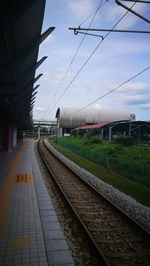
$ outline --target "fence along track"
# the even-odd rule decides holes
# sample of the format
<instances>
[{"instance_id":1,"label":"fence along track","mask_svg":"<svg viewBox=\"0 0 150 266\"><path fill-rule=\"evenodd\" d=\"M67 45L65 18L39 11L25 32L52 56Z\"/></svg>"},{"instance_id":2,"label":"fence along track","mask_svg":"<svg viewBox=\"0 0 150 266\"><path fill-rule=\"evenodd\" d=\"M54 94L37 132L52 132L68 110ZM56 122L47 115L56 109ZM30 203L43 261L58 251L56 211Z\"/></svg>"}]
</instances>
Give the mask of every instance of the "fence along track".
<instances>
[{"instance_id":1,"label":"fence along track","mask_svg":"<svg viewBox=\"0 0 150 266\"><path fill-rule=\"evenodd\" d=\"M128 217L109 201L106 199L92 187L81 179L78 175L73 172L53 155L45 146L42 140L39 141L39 149L41 154L44 159L46 164L67 201L74 211L85 230L89 235L89 237L101 259L101 265L128 266L136 265L137 266L149 266L150 258L150 234L142 228L135 222Z\"/></svg>"}]
</instances>

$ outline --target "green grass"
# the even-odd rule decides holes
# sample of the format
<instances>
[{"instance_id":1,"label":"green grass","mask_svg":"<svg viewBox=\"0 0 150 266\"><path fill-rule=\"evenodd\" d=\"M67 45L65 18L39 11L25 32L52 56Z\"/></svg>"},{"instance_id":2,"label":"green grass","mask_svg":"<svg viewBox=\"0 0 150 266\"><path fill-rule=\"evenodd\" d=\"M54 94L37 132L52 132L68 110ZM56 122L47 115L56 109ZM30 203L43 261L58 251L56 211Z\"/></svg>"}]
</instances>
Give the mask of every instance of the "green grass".
<instances>
[{"instance_id":1,"label":"green grass","mask_svg":"<svg viewBox=\"0 0 150 266\"><path fill-rule=\"evenodd\" d=\"M150 174L150 150L147 150L140 147L123 147L115 144L101 143L101 144L88 141L87 142L87 138L74 138L60 138L57 144L54 144L55 148L79 165L92 173L102 180L131 196L141 203L147 206L150 206L150 185L149 180ZM139 166L141 165L144 164L144 168ZM124 173L127 172L125 177ZM142 183L148 184L146 185Z\"/></svg>"}]
</instances>

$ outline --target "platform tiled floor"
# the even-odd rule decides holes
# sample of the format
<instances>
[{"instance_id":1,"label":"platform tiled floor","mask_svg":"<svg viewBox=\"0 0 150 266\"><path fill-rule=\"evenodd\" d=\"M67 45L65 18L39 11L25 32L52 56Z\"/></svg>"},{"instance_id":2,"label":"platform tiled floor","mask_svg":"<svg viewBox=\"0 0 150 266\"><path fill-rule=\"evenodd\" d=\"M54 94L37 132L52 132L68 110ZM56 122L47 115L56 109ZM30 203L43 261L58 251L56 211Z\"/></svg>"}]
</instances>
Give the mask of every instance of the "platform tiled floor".
<instances>
[{"instance_id":1,"label":"platform tiled floor","mask_svg":"<svg viewBox=\"0 0 150 266\"><path fill-rule=\"evenodd\" d=\"M56 215L43 180L34 154L34 140L26 140L22 147L23 151L17 167L16 172L12 171L12 176L13 184L10 186L11 190L9 198L8 210L7 215L4 220L5 228L1 230L0 253L0 265L22 265L26 266L31 265L39 265L43 266L50 265L54 266L57 265L74 265L73 260L64 235L62 231ZM8 197L6 195L2 197ZM9 173L10 177L11 173ZM2 211L1 215L3 215Z\"/></svg>"}]
</instances>

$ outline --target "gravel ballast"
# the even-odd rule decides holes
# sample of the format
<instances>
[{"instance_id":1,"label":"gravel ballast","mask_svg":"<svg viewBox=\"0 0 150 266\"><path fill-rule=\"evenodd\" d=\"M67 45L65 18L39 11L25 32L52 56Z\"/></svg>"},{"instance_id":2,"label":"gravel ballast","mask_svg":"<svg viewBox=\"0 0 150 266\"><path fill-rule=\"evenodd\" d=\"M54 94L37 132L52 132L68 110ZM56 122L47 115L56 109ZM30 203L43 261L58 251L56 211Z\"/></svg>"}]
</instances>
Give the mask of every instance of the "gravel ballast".
<instances>
[{"instance_id":1,"label":"gravel ballast","mask_svg":"<svg viewBox=\"0 0 150 266\"><path fill-rule=\"evenodd\" d=\"M46 138L44 141L46 145L51 152L55 155L69 167L79 175L90 184L94 186L97 190L107 198L109 199L116 205L125 212L132 218L142 225L142 226L150 232L150 208L145 206L144 206L136 201L136 200L115 188L108 184L104 182L94 175L85 169L81 167L66 157L58 151L51 145L50 144Z\"/></svg>"}]
</instances>

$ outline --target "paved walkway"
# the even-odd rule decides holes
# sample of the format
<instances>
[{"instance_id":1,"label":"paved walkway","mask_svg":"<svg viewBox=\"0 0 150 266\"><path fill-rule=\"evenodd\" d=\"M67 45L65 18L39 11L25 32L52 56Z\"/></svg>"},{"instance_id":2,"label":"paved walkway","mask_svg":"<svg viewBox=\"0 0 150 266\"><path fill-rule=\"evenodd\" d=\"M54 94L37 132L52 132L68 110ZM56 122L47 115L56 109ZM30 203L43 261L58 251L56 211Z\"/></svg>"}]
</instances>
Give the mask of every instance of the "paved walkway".
<instances>
[{"instance_id":1,"label":"paved walkway","mask_svg":"<svg viewBox=\"0 0 150 266\"><path fill-rule=\"evenodd\" d=\"M51 265L53 266L58 265L66 265L70 266L75 264L74 263L64 235L59 223L54 209L40 172L34 153L34 140L26 140L14 154L14 159L12 154L5 155L6 162L4 166L0 164L1 169L5 168L0 177L1 178L0 209L0 266L8 265L22 265L26 266L31 265L38 265L42 266ZM1 152L0 158L4 160Z\"/></svg>"}]
</instances>

